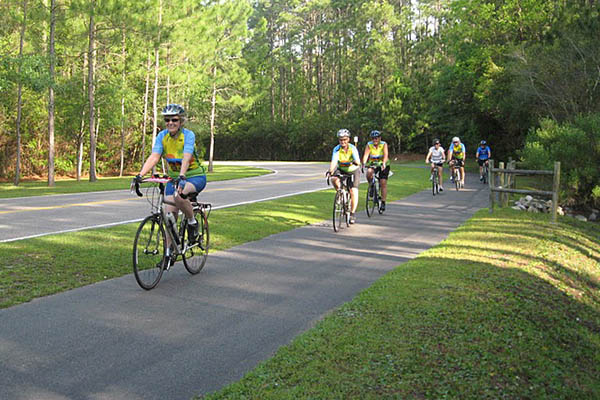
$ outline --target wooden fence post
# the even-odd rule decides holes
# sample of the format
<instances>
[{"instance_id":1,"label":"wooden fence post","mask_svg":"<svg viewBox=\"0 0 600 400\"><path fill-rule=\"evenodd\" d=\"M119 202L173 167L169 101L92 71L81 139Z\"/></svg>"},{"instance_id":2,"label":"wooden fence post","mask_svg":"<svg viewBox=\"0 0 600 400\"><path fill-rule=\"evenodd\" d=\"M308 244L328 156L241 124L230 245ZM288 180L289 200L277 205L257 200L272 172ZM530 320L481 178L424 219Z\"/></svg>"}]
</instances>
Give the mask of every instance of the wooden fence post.
<instances>
[{"instance_id":1,"label":"wooden fence post","mask_svg":"<svg viewBox=\"0 0 600 400\"><path fill-rule=\"evenodd\" d=\"M505 181L506 175L504 172L500 172L499 175L499 186L503 188L505 188ZM505 193L499 192L499 197L498 202L500 207L504 207L505 205ZM499 162L498 167L500 169L504 169L504 162Z\"/></svg>"},{"instance_id":2,"label":"wooden fence post","mask_svg":"<svg viewBox=\"0 0 600 400\"><path fill-rule=\"evenodd\" d=\"M557 222L558 197L560 185L560 162L556 161L554 164L553 185L552 204L552 218L553 224Z\"/></svg>"},{"instance_id":3,"label":"wooden fence post","mask_svg":"<svg viewBox=\"0 0 600 400\"><path fill-rule=\"evenodd\" d=\"M490 161L489 159L488 178L488 182L490 191L489 194L489 213L493 213L494 201L494 197L495 195L492 189L494 186L494 175L492 171L494 167L494 161L492 158Z\"/></svg>"}]
</instances>

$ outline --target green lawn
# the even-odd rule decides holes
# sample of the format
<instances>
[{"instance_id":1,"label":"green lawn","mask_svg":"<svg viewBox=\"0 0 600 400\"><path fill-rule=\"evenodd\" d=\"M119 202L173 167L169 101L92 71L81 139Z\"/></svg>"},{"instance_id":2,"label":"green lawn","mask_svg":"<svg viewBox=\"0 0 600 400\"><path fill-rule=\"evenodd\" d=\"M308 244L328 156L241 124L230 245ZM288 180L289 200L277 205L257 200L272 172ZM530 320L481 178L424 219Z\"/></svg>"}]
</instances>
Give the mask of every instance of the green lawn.
<instances>
[{"instance_id":1,"label":"green lawn","mask_svg":"<svg viewBox=\"0 0 600 400\"><path fill-rule=\"evenodd\" d=\"M0 309L24 302L37 297L44 296L127 274L132 273L132 245L138 223L113 227L54 235L0 244L0 295ZM269 201L213 211L210 216L210 238L213 251L227 248L301 226L322 221L331 217L333 190L323 191ZM396 168L396 174L389 181L390 201L419 191L429 186L426 169ZM361 200L367 185L362 184ZM210 268L210 256L206 268Z\"/></svg>"},{"instance_id":2,"label":"green lawn","mask_svg":"<svg viewBox=\"0 0 600 400\"><path fill-rule=\"evenodd\" d=\"M239 381L206 399L377 399L381 398L452 399L600 399L600 228L596 225L581 223L571 218L561 217L556 225L549 223L549 215L524 213L505 209L490 214L483 209L440 244L391 272L288 345L280 348L273 358L261 364Z\"/></svg>"},{"instance_id":3,"label":"green lawn","mask_svg":"<svg viewBox=\"0 0 600 400\"><path fill-rule=\"evenodd\" d=\"M73 193L128 189L133 176L121 177L123 178L116 177L100 178L94 183L84 180L78 182L74 179L57 180L54 187L48 187L46 181L22 181L18 187L10 183L0 183L0 198L7 198L24 197L57 194ZM266 169L244 166L220 165L214 165L214 172L207 174L207 181L217 181L250 177L271 173L271 171Z\"/></svg>"}]
</instances>

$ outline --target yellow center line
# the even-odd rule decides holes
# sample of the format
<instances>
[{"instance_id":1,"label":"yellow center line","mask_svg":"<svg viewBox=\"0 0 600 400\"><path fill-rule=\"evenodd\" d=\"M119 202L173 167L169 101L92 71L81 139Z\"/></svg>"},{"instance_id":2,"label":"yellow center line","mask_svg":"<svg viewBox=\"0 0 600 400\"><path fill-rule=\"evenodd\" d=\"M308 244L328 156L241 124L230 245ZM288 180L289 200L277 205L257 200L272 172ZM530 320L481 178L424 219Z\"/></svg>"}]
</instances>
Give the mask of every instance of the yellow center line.
<instances>
[{"instance_id":1,"label":"yellow center line","mask_svg":"<svg viewBox=\"0 0 600 400\"><path fill-rule=\"evenodd\" d=\"M138 200L138 198L126 198L128 199L110 200L98 201L94 202L82 203L77 203L62 205L42 207L31 207L20 209L14 210L0 211L0 215L14 213L32 211L48 210L64 208L75 207L83 207L87 206L103 204L119 202L125 201Z\"/></svg>"}]
</instances>

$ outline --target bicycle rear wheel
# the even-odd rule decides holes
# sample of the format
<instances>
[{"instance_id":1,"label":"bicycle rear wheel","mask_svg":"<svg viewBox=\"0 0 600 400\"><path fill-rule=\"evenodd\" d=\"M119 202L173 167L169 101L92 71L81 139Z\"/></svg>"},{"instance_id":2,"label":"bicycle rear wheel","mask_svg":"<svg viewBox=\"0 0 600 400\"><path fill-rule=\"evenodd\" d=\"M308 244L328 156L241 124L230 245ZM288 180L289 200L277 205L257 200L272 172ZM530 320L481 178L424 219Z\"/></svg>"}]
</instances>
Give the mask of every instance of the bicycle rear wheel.
<instances>
[{"instance_id":1,"label":"bicycle rear wheel","mask_svg":"<svg viewBox=\"0 0 600 400\"><path fill-rule=\"evenodd\" d=\"M337 191L334 199L333 212L333 228L335 232L339 231L341 228L342 219L344 216L344 201L343 196L341 191Z\"/></svg>"},{"instance_id":2,"label":"bicycle rear wheel","mask_svg":"<svg viewBox=\"0 0 600 400\"><path fill-rule=\"evenodd\" d=\"M383 214L382 206L381 189L380 185L381 185L380 181L378 181L378 187L377 185L376 190L377 188L375 196L377 208L378 208L378 212L379 214Z\"/></svg>"},{"instance_id":3,"label":"bicycle rear wheel","mask_svg":"<svg viewBox=\"0 0 600 400\"><path fill-rule=\"evenodd\" d=\"M133 267L134 275L140 287L146 290L150 290L156 286L161 278L165 264L165 256L166 248L165 233L160 216L152 215L145 218L140 225L136 234L133 247Z\"/></svg>"},{"instance_id":4,"label":"bicycle rear wheel","mask_svg":"<svg viewBox=\"0 0 600 400\"><path fill-rule=\"evenodd\" d=\"M350 196L348 191L344 191L343 193L344 205L344 218L346 225L346 227L349 227L350 223L350 216L351 212L350 211L351 203Z\"/></svg>"},{"instance_id":5,"label":"bicycle rear wheel","mask_svg":"<svg viewBox=\"0 0 600 400\"><path fill-rule=\"evenodd\" d=\"M459 191L461 182L460 177L460 171L455 166L454 173L454 180L455 186L457 191Z\"/></svg>"},{"instance_id":6,"label":"bicycle rear wheel","mask_svg":"<svg viewBox=\"0 0 600 400\"><path fill-rule=\"evenodd\" d=\"M186 229L184 229L183 240L185 246L185 251L182 256L184 266L189 273L193 275L199 273L205 265L209 249L209 231L208 220L203 211L193 213L198 225L199 230L197 240L190 245L186 221Z\"/></svg>"},{"instance_id":7,"label":"bicycle rear wheel","mask_svg":"<svg viewBox=\"0 0 600 400\"><path fill-rule=\"evenodd\" d=\"M372 183L370 183L367 191L366 202L366 210L368 217L371 217L373 214L375 206L376 191L376 187L373 181Z\"/></svg>"}]
</instances>

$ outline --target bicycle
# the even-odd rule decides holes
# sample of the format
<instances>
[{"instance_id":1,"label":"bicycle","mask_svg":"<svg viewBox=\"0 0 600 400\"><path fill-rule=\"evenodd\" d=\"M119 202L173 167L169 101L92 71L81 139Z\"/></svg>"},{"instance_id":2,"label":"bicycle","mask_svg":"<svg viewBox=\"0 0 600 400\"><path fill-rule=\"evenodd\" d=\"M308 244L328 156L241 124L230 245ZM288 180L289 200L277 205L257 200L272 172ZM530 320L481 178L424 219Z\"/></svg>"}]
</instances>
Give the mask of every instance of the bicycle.
<instances>
[{"instance_id":1,"label":"bicycle","mask_svg":"<svg viewBox=\"0 0 600 400\"><path fill-rule=\"evenodd\" d=\"M349 188L352 187L352 175L346 174L335 174L327 177L327 184L330 185L330 177L336 177L340 179L340 189L336 191L333 208L333 228L336 233L341 229L343 220L348 228L350 221L350 212L351 202Z\"/></svg>"},{"instance_id":2,"label":"bicycle","mask_svg":"<svg viewBox=\"0 0 600 400\"><path fill-rule=\"evenodd\" d=\"M453 180L457 191L459 191L462 186L461 179L461 177L460 164L455 162L452 174Z\"/></svg>"},{"instance_id":3,"label":"bicycle","mask_svg":"<svg viewBox=\"0 0 600 400\"><path fill-rule=\"evenodd\" d=\"M487 184L488 180L488 176L489 170L488 172L489 165L487 160L483 163L482 170L482 182L483 184Z\"/></svg>"},{"instance_id":4,"label":"bicycle","mask_svg":"<svg viewBox=\"0 0 600 400\"><path fill-rule=\"evenodd\" d=\"M381 190L380 175L382 167L378 166L374 168L373 178L369 185L367 192L366 199L366 211L369 218L374 214L375 205L377 207L379 214L383 214L382 205Z\"/></svg>"},{"instance_id":5,"label":"bicycle","mask_svg":"<svg viewBox=\"0 0 600 400\"><path fill-rule=\"evenodd\" d=\"M431 182L432 180L432 195L434 196L440 192L439 187L440 189L439 174L439 170L440 166L436 163L434 163Z\"/></svg>"},{"instance_id":6,"label":"bicycle","mask_svg":"<svg viewBox=\"0 0 600 400\"><path fill-rule=\"evenodd\" d=\"M137 230L133 246L133 267L134 275L139 286L146 290L154 288L160 280L164 271L170 269L180 255L187 272L193 275L198 274L205 265L209 248L209 229L208 220L212 207L211 203L198 203L197 198L198 193L193 193L186 196L191 201L199 232L196 238L190 237L187 220L181 211L178 226L172 213L167 213L164 209L163 204L174 205L176 204L165 199L165 186L172 178L155 176L143 180L142 183L152 183L146 191L146 197L151 206L151 214L142 220ZM167 234L171 243L171 254L167 257ZM135 191L138 196L143 196L140 190L139 183L135 182Z\"/></svg>"}]
</instances>

